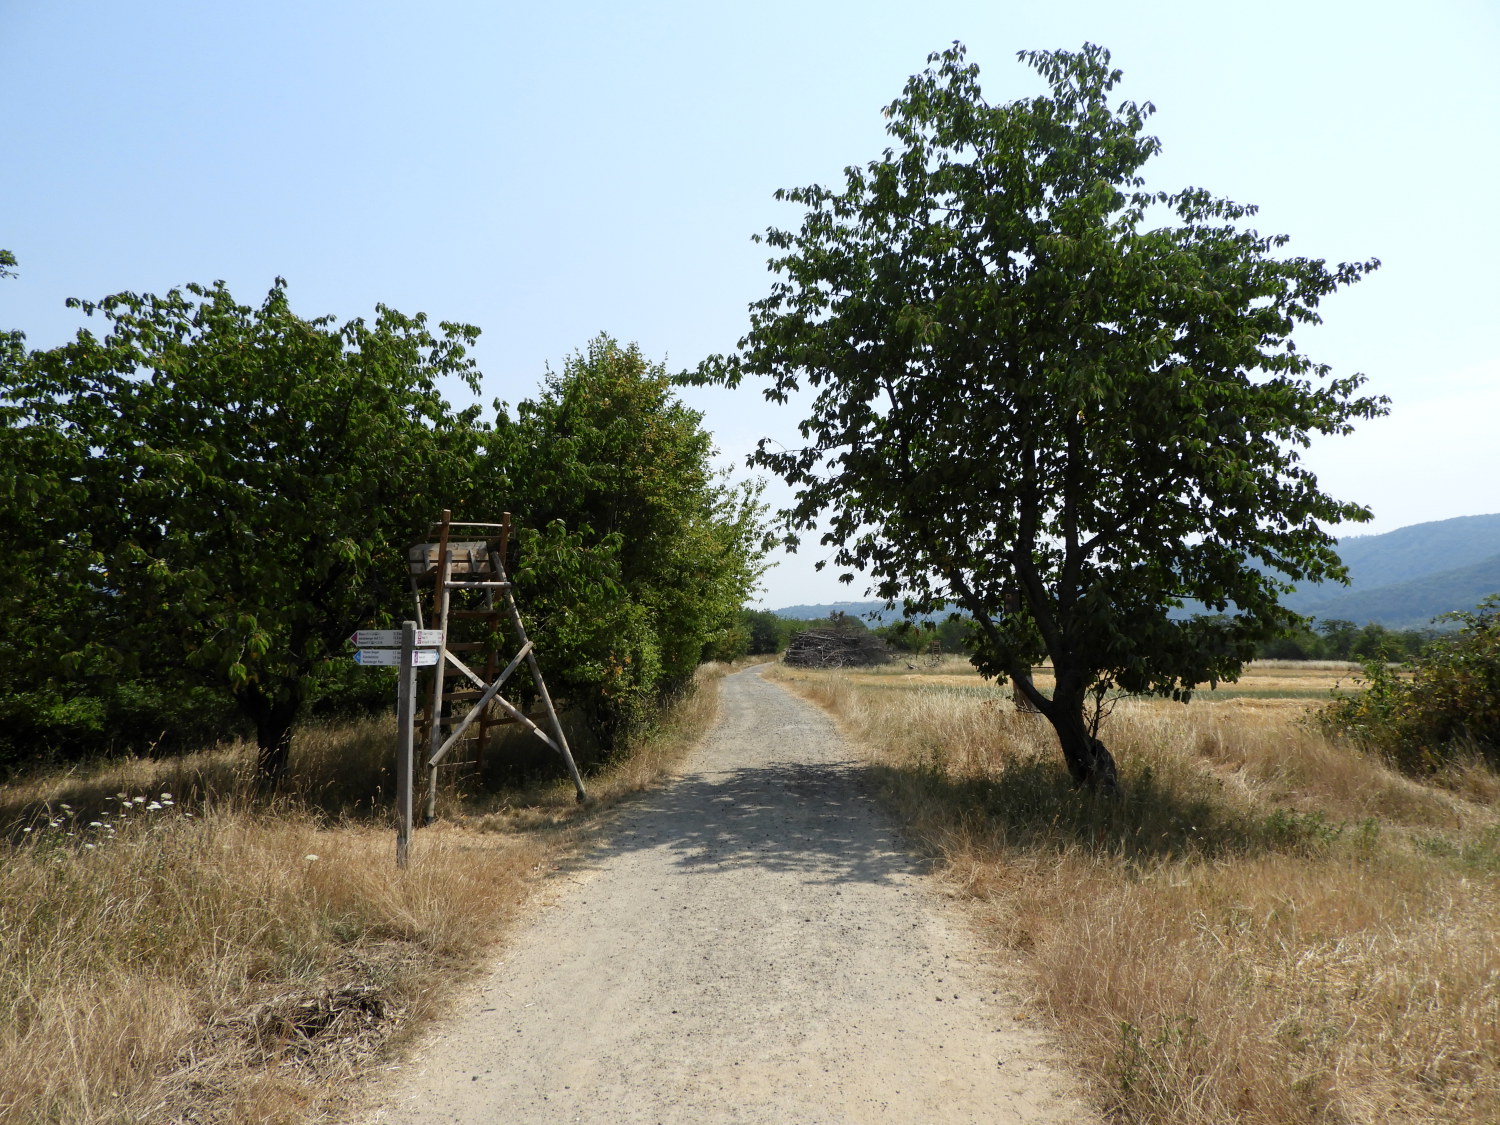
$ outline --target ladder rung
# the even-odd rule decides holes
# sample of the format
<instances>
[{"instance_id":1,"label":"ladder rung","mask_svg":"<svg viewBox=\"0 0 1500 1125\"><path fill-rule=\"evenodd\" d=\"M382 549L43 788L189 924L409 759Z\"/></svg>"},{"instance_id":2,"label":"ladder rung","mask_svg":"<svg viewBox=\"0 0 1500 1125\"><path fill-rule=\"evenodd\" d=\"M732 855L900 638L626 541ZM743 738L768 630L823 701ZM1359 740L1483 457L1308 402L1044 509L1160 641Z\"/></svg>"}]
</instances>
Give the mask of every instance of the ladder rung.
<instances>
[{"instance_id":1,"label":"ladder rung","mask_svg":"<svg viewBox=\"0 0 1500 1125\"><path fill-rule=\"evenodd\" d=\"M464 581L451 579L444 584L448 590L497 589L509 589L511 584L507 581L486 580L482 581Z\"/></svg>"}]
</instances>

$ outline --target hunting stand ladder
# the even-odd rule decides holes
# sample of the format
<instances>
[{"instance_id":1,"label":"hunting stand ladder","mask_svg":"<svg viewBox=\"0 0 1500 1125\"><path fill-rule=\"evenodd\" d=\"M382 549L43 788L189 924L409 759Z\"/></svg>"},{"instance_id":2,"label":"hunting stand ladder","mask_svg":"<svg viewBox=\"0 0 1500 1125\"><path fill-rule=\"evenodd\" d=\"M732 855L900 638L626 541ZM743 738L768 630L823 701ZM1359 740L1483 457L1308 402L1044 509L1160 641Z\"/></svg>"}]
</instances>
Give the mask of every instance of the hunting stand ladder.
<instances>
[{"instance_id":1,"label":"hunting stand ladder","mask_svg":"<svg viewBox=\"0 0 1500 1125\"><path fill-rule=\"evenodd\" d=\"M440 769L466 768L478 773L491 730L518 723L553 749L563 759L581 803L586 792L519 612L504 564L510 537L510 513L504 513L501 524L454 522L446 509L428 532L436 541L413 545L408 551L409 573L419 626L442 631L441 656L432 673L422 714L416 718L416 746L424 746L428 776L426 823L434 821ZM524 661L542 712L530 715L500 692ZM517 648L502 669L500 662L507 631ZM431 625L421 625L430 584ZM472 538L454 539L455 530Z\"/></svg>"}]
</instances>

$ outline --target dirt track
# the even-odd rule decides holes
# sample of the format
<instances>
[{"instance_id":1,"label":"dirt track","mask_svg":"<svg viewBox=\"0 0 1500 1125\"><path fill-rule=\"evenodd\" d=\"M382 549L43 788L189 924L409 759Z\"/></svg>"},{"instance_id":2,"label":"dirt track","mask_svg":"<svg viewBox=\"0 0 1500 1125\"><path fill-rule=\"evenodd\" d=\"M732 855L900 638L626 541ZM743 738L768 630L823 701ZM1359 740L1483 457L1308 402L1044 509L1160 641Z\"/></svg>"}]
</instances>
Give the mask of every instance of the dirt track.
<instances>
[{"instance_id":1,"label":"dirt track","mask_svg":"<svg viewBox=\"0 0 1500 1125\"><path fill-rule=\"evenodd\" d=\"M1071 1099L1040 1034L1016 1019L1018 1004L999 972L981 966L960 914L939 896L886 818L859 785L857 763L828 717L750 670L723 681L723 718L675 783L628 806L608 842L562 877L490 974L416 1053L371 1121L386 1125L550 1123L812 1123L1089 1122L1093 1116Z\"/></svg>"}]
</instances>

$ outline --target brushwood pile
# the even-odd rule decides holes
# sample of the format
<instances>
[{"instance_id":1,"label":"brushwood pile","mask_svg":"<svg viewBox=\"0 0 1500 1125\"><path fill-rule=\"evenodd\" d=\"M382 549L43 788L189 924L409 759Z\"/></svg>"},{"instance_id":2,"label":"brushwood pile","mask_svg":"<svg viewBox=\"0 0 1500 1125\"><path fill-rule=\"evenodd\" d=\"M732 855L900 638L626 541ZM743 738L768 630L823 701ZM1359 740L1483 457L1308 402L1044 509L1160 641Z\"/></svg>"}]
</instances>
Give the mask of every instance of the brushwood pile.
<instances>
[{"instance_id":1,"label":"brushwood pile","mask_svg":"<svg viewBox=\"0 0 1500 1125\"><path fill-rule=\"evenodd\" d=\"M784 660L787 665L814 668L833 668L878 665L890 662L893 654L888 644L878 636L862 630L807 630L794 635L786 650Z\"/></svg>"}]
</instances>

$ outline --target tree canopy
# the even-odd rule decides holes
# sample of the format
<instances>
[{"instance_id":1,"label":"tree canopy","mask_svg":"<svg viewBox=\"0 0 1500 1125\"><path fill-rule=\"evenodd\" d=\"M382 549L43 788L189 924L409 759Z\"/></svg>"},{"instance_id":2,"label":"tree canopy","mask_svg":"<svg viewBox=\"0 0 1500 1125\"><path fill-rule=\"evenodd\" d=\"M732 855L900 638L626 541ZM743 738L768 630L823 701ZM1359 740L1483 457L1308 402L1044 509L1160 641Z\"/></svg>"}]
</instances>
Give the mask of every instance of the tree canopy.
<instances>
[{"instance_id":1,"label":"tree canopy","mask_svg":"<svg viewBox=\"0 0 1500 1125\"><path fill-rule=\"evenodd\" d=\"M711 439L640 351L602 336L547 380L540 396L484 424L477 406L457 410L442 397L440 381L478 391L478 373L468 353L479 330L378 307L374 317L342 323L296 316L280 279L257 308L238 303L222 283L151 295L124 293L76 305L108 326L57 348L29 353L19 332L0 334L0 548L8 564L0 583L0 763L45 753L188 746L246 724L258 737L261 778L274 786L285 773L294 731L313 702L362 697L362 686L389 682L350 663L345 639L354 628L385 625L411 613L404 552L446 507L469 521L515 513L520 526L517 583L554 690L609 738L639 725L738 629L738 611L760 572L762 530L754 490L732 489L711 471Z\"/></svg>"},{"instance_id":2,"label":"tree canopy","mask_svg":"<svg viewBox=\"0 0 1500 1125\"><path fill-rule=\"evenodd\" d=\"M649 362L637 348L601 334L545 378L540 395L520 403L513 414L500 410L475 479L481 485L472 510L495 504L497 481L525 517L518 539L520 567L516 574L518 594L547 644L550 684L584 710L601 741L610 746L649 716L660 697L685 687L699 663L732 649L739 626L739 611L762 571L763 535L758 488L728 485L711 467L712 441L699 416L676 399L663 364Z\"/></svg>"},{"instance_id":3,"label":"tree canopy","mask_svg":"<svg viewBox=\"0 0 1500 1125\"><path fill-rule=\"evenodd\" d=\"M1287 239L1245 227L1255 210L1196 189L1149 191L1141 172L1160 144L1143 130L1153 107L1109 98L1121 75L1103 48L1021 54L1051 86L1049 94L991 106L960 44L935 55L885 110L892 144L878 159L846 169L843 190L814 185L777 193L806 210L799 230L770 229L772 292L750 307L750 328L735 354L705 361L695 378L735 385L747 376L766 378L765 397L780 402L804 386L814 393L800 449L760 448L753 458L797 489L785 519L791 536L824 525L836 564L870 573L877 594L921 613L956 604L975 620L976 664L989 676L1007 676L1056 729L1069 769L1079 783L1114 788L1114 761L1097 737L1097 701L1116 690L1186 697L1197 685L1232 678L1257 644L1295 619L1277 603L1289 580L1321 580L1342 573L1326 524L1369 518L1365 508L1326 496L1298 455L1313 433L1341 433L1383 410L1383 400L1358 396L1361 376L1334 377L1295 347L1293 329L1318 322L1318 302L1379 265L1277 256ZM1057 683L1050 697L1036 689L1030 670L1050 662ZM1193 599L1219 615L1187 619L1174 612Z\"/></svg>"},{"instance_id":4,"label":"tree canopy","mask_svg":"<svg viewBox=\"0 0 1500 1125\"><path fill-rule=\"evenodd\" d=\"M109 323L103 337L84 331L70 344L31 356L21 384L8 388L15 424L10 436L43 447L30 461L36 480L68 493L67 502L48 505L38 543L51 547L46 594L60 593L79 610L58 636L67 668L204 684L225 690L257 731L263 776L274 783L284 771L292 733L316 675L330 671L351 628L397 609L405 587L400 548L430 521L434 498L455 496L472 470L473 414L454 414L437 389L437 379L451 376L478 388L466 350L477 331L448 323L434 336L424 320L381 307L373 321L306 320L292 313L280 279L257 309L237 303L222 283L154 295L119 294L79 306Z\"/></svg>"}]
</instances>

